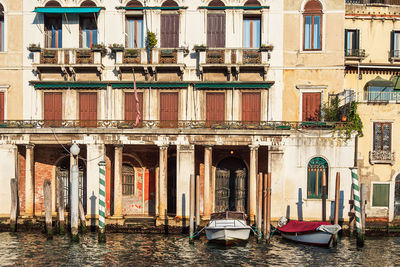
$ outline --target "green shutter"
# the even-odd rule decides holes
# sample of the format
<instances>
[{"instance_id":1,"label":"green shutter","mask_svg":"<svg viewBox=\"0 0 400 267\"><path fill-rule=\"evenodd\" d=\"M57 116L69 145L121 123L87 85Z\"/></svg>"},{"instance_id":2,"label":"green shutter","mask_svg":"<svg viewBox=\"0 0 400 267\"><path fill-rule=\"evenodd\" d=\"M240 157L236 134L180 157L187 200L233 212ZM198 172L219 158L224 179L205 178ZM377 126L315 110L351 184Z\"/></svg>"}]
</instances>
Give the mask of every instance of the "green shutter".
<instances>
[{"instance_id":1,"label":"green shutter","mask_svg":"<svg viewBox=\"0 0 400 267\"><path fill-rule=\"evenodd\" d=\"M355 49L359 50L360 49L359 45L360 39L360 31L358 28L355 32L354 43L353 42L354 48Z\"/></svg>"},{"instance_id":2,"label":"green shutter","mask_svg":"<svg viewBox=\"0 0 400 267\"><path fill-rule=\"evenodd\" d=\"M390 55L393 56L394 56L394 51L393 53L394 49L394 37L395 31L391 31L390 46Z\"/></svg>"},{"instance_id":3,"label":"green shutter","mask_svg":"<svg viewBox=\"0 0 400 267\"><path fill-rule=\"evenodd\" d=\"M373 184L373 197L372 206L379 207L388 207L389 205L389 191L390 185L388 184Z\"/></svg>"},{"instance_id":4,"label":"green shutter","mask_svg":"<svg viewBox=\"0 0 400 267\"><path fill-rule=\"evenodd\" d=\"M345 29L345 45L344 43L346 52L347 54L347 49L348 49L347 45L348 35L348 31L349 30Z\"/></svg>"}]
</instances>

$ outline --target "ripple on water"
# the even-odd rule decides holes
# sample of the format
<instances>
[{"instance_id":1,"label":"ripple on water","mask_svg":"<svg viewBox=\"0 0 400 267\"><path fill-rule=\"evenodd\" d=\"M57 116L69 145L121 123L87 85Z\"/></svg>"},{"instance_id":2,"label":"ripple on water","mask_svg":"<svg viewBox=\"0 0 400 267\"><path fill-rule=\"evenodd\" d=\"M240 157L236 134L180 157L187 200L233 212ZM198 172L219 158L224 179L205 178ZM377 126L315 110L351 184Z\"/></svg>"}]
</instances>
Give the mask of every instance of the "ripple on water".
<instances>
[{"instance_id":1,"label":"ripple on water","mask_svg":"<svg viewBox=\"0 0 400 267\"><path fill-rule=\"evenodd\" d=\"M68 236L54 236L53 240L48 240L41 233L0 233L0 266L7 266L101 266L160 266L189 265L187 264L222 266L263 266L268 265L285 266L352 266L356 265L373 266L392 266L400 264L400 237L368 238L364 248L358 250L354 239L345 238L340 240L336 248L330 249L295 244L282 239L275 235L269 246L252 238L249 242L231 247L225 247L208 243L204 236L193 244L189 244L187 236L177 235L164 236L160 235L126 234L107 234L107 244L98 244L96 233L90 233L81 237L80 243L71 243Z\"/></svg>"}]
</instances>

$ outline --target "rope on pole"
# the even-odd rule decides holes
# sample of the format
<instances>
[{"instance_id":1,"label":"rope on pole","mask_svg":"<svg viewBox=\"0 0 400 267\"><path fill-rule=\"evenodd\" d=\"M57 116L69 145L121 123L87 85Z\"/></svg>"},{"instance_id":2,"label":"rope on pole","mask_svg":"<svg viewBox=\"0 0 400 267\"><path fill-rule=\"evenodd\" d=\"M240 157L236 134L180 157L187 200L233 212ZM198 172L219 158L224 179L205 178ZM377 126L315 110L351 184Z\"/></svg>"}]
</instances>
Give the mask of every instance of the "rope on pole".
<instances>
[{"instance_id":1,"label":"rope on pole","mask_svg":"<svg viewBox=\"0 0 400 267\"><path fill-rule=\"evenodd\" d=\"M106 190L105 189L106 185L105 176L105 168L106 164L104 161L100 161L98 165L99 165L99 242L105 242L105 194Z\"/></svg>"}]
</instances>

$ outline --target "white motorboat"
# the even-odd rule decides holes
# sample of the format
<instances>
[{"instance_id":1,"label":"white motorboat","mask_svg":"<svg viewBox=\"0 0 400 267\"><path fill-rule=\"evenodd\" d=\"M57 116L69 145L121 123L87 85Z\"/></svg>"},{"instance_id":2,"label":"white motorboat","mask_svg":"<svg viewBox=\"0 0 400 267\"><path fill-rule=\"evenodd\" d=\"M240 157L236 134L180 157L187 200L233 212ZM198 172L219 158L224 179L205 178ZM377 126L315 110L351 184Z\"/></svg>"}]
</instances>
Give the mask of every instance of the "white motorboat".
<instances>
[{"instance_id":1,"label":"white motorboat","mask_svg":"<svg viewBox=\"0 0 400 267\"><path fill-rule=\"evenodd\" d=\"M227 212L212 213L209 224L205 228L206 236L209 241L213 241L220 242L226 244L230 244L235 242L244 241L248 240L251 229L251 227L246 224L244 212L225 211Z\"/></svg>"},{"instance_id":2,"label":"white motorboat","mask_svg":"<svg viewBox=\"0 0 400 267\"><path fill-rule=\"evenodd\" d=\"M278 229L283 237L289 240L305 244L323 246L331 247L333 236L337 234L341 229L340 225L333 225L327 222L308 222L292 220L288 222L281 219L278 223Z\"/></svg>"}]
</instances>

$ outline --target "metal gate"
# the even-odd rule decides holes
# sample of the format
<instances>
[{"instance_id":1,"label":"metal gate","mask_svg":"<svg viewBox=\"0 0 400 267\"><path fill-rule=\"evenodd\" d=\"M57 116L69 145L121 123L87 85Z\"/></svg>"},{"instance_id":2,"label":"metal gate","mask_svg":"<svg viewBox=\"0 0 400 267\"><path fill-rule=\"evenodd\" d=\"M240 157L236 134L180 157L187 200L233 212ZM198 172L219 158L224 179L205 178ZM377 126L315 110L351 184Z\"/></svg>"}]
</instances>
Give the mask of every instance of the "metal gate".
<instances>
[{"instance_id":1,"label":"metal gate","mask_svg":"<svg viewBox=\"0 0 400 267\"><path fill-rule=\"evenodd\" d=\"M63 179L64 185L64 196L65 210L69 212L70 206L70 185L71 185L70 181L69 170L62 167L57 167L56 176L57 186L58 184L59 179ZM78 189L79 193L79 198L82 203L83 207L86 212L86 199L85 195L84 176L84 172L82 168L79 168L79 185ZM57 202L57 197L56 200Z\"/></svg>"},{"instance_id":2,"label":"metal gate","mask_svg":"<svg viewBox=\"0 0 400 267\"><path fill-rule=\"evenodd\" d=\"M215 211L218 212L229 210L229 200L230 192L229 188L230 172L229 170L217 169L216 172L216 178L215 182L216 184L215 207Z\"/></svg>"},{"instance_id":3,"label":"metal gate","mask_svg":"<svg viewBox=\"0 0 400 267\"><path fill-rule=\"evenodd\" d=\"M400 216L400 175L398 175L395 180L395 194L394 211L394 216Z\"/></svg>"},{"instance_id":4,"label":"metal gate","mask_svg":"<svg viewBox=\"0 0 400 267\"><path fill-rule=\"evenodd\" d=\"M245 211L245 200L246 192L245 188L246 174L246 170L244 169L242 170L236 170L235 173L236 174L235 181L235 205L236 211L246 212Z\"/></svg>"}]
</instances>

